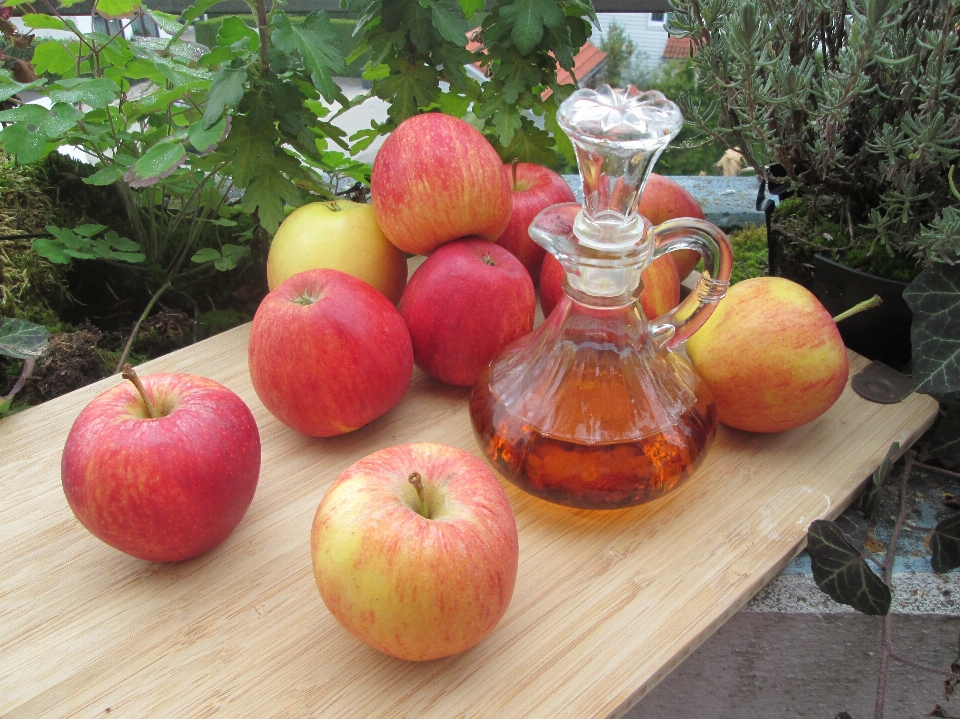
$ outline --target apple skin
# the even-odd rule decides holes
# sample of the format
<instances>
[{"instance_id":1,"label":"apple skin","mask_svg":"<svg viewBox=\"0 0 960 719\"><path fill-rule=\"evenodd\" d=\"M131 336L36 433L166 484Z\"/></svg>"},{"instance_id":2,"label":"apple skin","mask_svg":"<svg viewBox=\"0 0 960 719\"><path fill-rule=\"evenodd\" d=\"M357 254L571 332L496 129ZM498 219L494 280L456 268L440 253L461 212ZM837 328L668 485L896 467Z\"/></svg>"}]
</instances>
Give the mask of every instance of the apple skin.
<instances>
[{"instance_id":1,"label":"apple skin","mask_svg":"<svg viewBox=\"0 0 960 719\"><path fill-rule=\"evenodd\" d=\"M296 273L309 269L320 268L338 269L366 282L381 292L394 304L398 303L406 283L408 272L406 255L388 240L378 225L372 205L342 200L307 204L293 211L283 222L272 239L267 260L267 274L268 286L271 290Z\"/></svg>"},{"instance_id":2,"label":"apple skin","mask_svg":"<svg viewBox=\"0 0 960 719\"><path fill-rule=\"evenodd\" d=\"M720 421L734 428L755 432L782 432L804 425L825 413L841 395L847 382L849 370L847 353L835 322L813 294L798 284L780 277L758 277L732 285L705 325L692 336L685 345L687 354L713 394Z\"/></svg>"},{"instance_id":3,"label":"apple skin","mask_svg":"<svg viewBox=\"0 0 960 719\"><path fill-rule=\"evenodd\" d=\"M462 119L439 113L428 113L411 117L401 123L382 144L373 163L371 178L371 199L380 226L388 238L404 252L427 255L444 243L468 236L473 236L492 242L498 239L508 224L512 208L512 193L508 175L497 152L481 133Z\"/></svg>"},{"instance_id":4,"label":"apple skin","mask_svg":"<svg viewBox=\"0 0 960 719\"><path fill-rule=\"evenodd\" d=\"M655 319L675 308L680 303L680 279L673 258L675 251L656 259L645 269L641 276L643 286L640 297L640 303L645 315L649 319ZM561 263L554 256L547 254L544 259L539 290L541 308L545 318L549 315L564 296L563 281L566 273Z\"/></svg>"},{"instance_id":5,"label":"apple skin","mask_svg":"<svg viewBox=\"0 0 960 719\"><path fill-rule=\"evenodd\" d=\"M513 195L512 214L508 225L497 241L499 245L507 249L521 261L530 275L535 287L539 282L540 272L546 250L531 239L529 235L530 224L540 211L554 204L576 201L575 195L565 180L553 170L540 165L522 162L505 166L510 175Z\"/></svg>"},{"instance_id":6,"label":"apple skin","mask_svg":"<svg viewBox=\"0 0 960 719\"><path fill-rule=\"evenodd\" d=\"M398 310L375 288L336 269L313 269L296 274L269 293L260 304L253 320L248 349L248 361L253 388L267 409L285 425L311 436L328 437L350 432L385 414L401 400L412 378L413 355L410 337Z\"/></svg>"},{"instance_id":7,"label":"apple skin","mask_svg":"<svg viewBox=\"0 0 960 719\"><path fill-rule=\"evenodd\" d=\"M656 226L667 220L683 217L704 219L705 215L701 206L694 196L676 182L656 173L650 173L640 199L638 211ZM695 269L701 258L700 254L693 250L678 250L670 254L676 264L681 282Z\"/></svg>"},{"instance_id":8,"label":"apple skin","mask_svg":"<svg viewBox=\"0 0 960 719\"><path fill-rule=\"evenodd\" d=\"M458 448L430 443L391 446L360 459L341 474L328 489L315 514L311 535L311 553L316 584L326 607L349 633L377 650L404 660L424 661L460 653L476 645L494 629L506 611L513 594L518 566L518 536L513 512L496 476L483 461ZM409 478L415 471L422 478L430 519L418 514L419 500Z\"/></svg>"},{"instance_id":9,"label":"apple skin","mask_svg":"<svg viewBox=\"0 0 960 719\"><path fill-rule=\"evenodd\" d=\"M133 383L124 382L99 395L81 411L68 434L61 461L62 484L67 501L80 523L103 542L132 556L149 561L174 562L197 556L219 545L241 521L254 496L260 472L261 446L258 429L250 409L233 391L210 379L183 374L152 374L140 379L160 416L151 419Z\"/></svg>"},{"instance_id":10,"label":"apple skin","mask_svg":"<svg viewBox=\"0 0 960 719\"><path fill-rule=\"evenodd\" d=\"M429 256L412 275L399 305L399 311L409 329L416 364L428 374L444 383L471 387L488 363L506 346L532 331L536 309L536 295L531 278L519 260L499 245L475 239L466 239L443 245Z\"/></svg>"}]
</instances>

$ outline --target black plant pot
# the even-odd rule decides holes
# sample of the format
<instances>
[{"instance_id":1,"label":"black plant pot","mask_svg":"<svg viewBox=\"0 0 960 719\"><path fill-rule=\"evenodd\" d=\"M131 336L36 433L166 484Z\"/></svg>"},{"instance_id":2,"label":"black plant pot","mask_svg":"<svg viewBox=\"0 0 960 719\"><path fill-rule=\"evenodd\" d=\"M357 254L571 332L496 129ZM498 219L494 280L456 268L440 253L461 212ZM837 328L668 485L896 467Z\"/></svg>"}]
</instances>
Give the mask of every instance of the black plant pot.
<instances>
[{"instance_id":1,"label":"black plant pot","mask_svg":"<svg viewBox=\"0 0 960 719\"><path fill-rule=\"evenodd\" d=\"M856 270L816 254L814 266L814 293L829 312L835 316L855 305L876 295L880 296L883 302L881 306L863 311L839 322L838 327L846 346L866 358L880 361L896 369L904 369L911 359L910 333L912 313L902 296L907 283L890 280Z\"/></svg>"}]
</instances>

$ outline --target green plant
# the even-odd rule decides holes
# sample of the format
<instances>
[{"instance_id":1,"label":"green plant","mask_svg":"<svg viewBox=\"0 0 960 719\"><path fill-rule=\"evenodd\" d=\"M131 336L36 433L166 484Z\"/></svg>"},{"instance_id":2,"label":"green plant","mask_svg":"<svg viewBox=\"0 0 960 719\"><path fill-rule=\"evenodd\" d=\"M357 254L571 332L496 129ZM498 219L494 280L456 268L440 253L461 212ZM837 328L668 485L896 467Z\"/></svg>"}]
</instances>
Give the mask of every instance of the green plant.
<instances>
[{"instance_id":1,"label":"green plant","mask_svg":"<svg viewBox=\"0 0 960 719\"><path fill-rule=\"evenodd\" d=\"M730 280L732 285L746 279L765 275L768 268L766 227L749 225L730 233L729 238L734 257L734 262Z\"/></svg>"},{"instance_id":2,"label":"green plant","mask_svg":"<svg viewBox=\"0 0 960 719\"><path fill-rule=\"evenodd\" d=\"M960 196L952 193L947 173L960 157L960 39L957 32L959 6L950 0L827 0L775 2L771 0L679 0L670 27L694 41L696 72L717 100L703 107L681 101L685 114L700 130L740 150L757 173L768 179L767 164L775 163L797 197L806 202L804 218L817 234L794 241L824 247L825 240L843 248L839 258L900 254L918 263L903 297L912 309L912 378L918 391L934 394L947 405L960 396Z\"/></svg>"},{"instance_id":3,"label":"green plant","mask_svg":"<svg viewBox=\"0 0 960 719\"><path fill-rule=\"evenodd\" d=\"M636 53L636 48L631 38L626 35L623 27L616 22L612 22L606 35L601 44L601 49L607 54L607 58L604 81L614 87L623 87L632 75L634 57Z\"/></svg>"},{"instance_id":4,"label":"green plant","mask_svg":"<svg viewBox=\"0 0 960 719\"><path fill-rule=\"evenodd\" d=\"M0 355L24 361L21 373L8 393L0 397L0 418L9 413L15 396L22 388L25 382L31 375L35 366L36 359L41 355L46 347L49 335L44 327L20 319L0 318Z\"/></svg>"},{"instance_id":5,"label":"green plant","mask_svg":"<svg viewBox=\"0 0 960 719\"><path fill-rule=\"evenodd\" d=\"M590 0L503 0L494 4L471 37L480 44L476 53L468 50L467 30L484 9L483 0L390 0L343 0L346 9L359 13L358 29L364 40L347 62L367 51L371 54L362 77L372 82L371 94L390 102L387 121L355 136L362 147L416 113L438 110L473 121L499 151L504 160L518 159L556 167L564 157L569 164L575 162L572 147L555 122L559 105L576 87L557 83L557 65L572 72L575 55L590 35L590 22L598 23ZM487 77L482 83L468 74L464 66L477 62ZM539 117L545 130L536 126Z\"/></svg>"}]
</instances>

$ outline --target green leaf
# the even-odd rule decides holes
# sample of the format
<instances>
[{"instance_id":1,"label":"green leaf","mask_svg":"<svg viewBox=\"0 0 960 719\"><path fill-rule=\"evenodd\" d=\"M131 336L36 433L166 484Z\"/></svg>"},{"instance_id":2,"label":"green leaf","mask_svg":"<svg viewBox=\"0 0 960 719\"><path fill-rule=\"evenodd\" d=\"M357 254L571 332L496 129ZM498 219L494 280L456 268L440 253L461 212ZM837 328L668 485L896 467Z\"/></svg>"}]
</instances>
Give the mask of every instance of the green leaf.
<instances>
[{"instance_id":1,"label":"green leaf","mask_svg":"<svg viewBox=\"0 0 960 719\"><path fill-rule=\"evenodd\" d=\"M200 17L211 7L223 1L221 0L201 0L182 12L182 18L185 24L188 24Z\"/></svg>"},{"instance_id":2,"label":"green leaf","mask_svg":"<svg viewBox=\"0 0 960 719\"><path fill-rule=\"evenodd\" d=\"M960 566L960 512L944 519L937 524L930 537L931 559L931 565L935 573L945 573Z\"/></svg>"},{"instance_id":3,"label":"green leaf","mask_svg":"<svg viewBox=\"0 0 960 719\"><path fill-rule=\"evenodd\" d=\"M460 47L466 47L467 42L466 33L468 29L467 23L463 17L451 11L444 9L439 5L433 5L432 8L431 18L434 26L444 39Z\"/></svg>"},{"instance_id":4,"label":"green leaf","mask_svg":"<svg viewBox=\"0 0 960 719\"><path fill-rule=\"evenodd\" d=\"M27 359L31 357L40 357L47 345L49 334L46 328L40 325L20 319L12 318L0 318L0 354L17 359Z\"/></svg>"},{"instance_id":5,"label":"green leaf","mask_svg":"<svg viewBox=\"0 0 960 719\"><path fill-rule=\"evenodd\" d=\"M54 235L54 239L39 239L34 241L32 247L37 253L53 262L61 264L69 263L71 258L82 259L109 259L137 263L144 261L146 256L139 251L141 246L129 238L121 237L114 231L108 232L103 239L93 239L92 236L106 228L100 225L83 225L72 230L47 225L46 230Z\"/></svg>"},{"instance_id":6,"label":"green leaf","mask_svg":"<svg viewBox=\"0 0 960 719\"><path fill-rule=\"evenodd\" d=\"M47 143L46 135L38 131L38 127L23 123L7 125L0 133L0 143L8 153L14 155L20 164L29 164L37 161L42 157Z\"/></svg>"},{"instance_id":7,"label":"green leaf","mask_svg":"<svg viewBox=\"0 0 960 719\"><path fill-rule=\"evenodd\" d=\"M519 51L523 55L528 55L536 48L543 36L544 26L556 29L564 23L564 12L554 0L515 0L511 4L502 6L500 12L501 18L512 25L511 38Z\"/></svg>"},{"instance_id":8,"label":"green leaf","mask_svg":"<svg viewBox=\"0 0 960 719\"><path fill-rule=\"evenodd\" d=\"M380 64L373 66L368 62L365 66L362 74L362 78L370 81L383 79L389 76L390 72L390 67L386 64Z\"/></svg>"},{"instance_id":9,"label":"green leaf","mask_svg":"<svg viewBox=\"0 0 960 719\"><path fill-rule=\"evenodd\" d=\"M810 557L814 579L818 587L836 601L851 606L858 611L870 615L884 615L888 613L892 597L890 589L877 574L870 569L860 552L847 540L838 526L832 521L816 520L809 526L807 550Z\"/></svg>"},{"instance_id":10,"label":"green leaf","mask_svg":"<svg viewBox=\"0 0 960 719\"><path fill-rule=\"evenodd\" d=\"M107 228L103 225L95 224L84 224L74 228L74 232L82 237L90 238Z\"/></svg>"},{"instance_id":11,"label":"green leaf","mask_svg":"<svg viewBox=\"0 0 960 719\"><path fill-rule=\"evenodd\" d=\"M203 152L223 139L227 131L227 118L222 116L219 121L209 128L204 128L202 122L199 121L192 124L189 129L189 141L196 151Z\"/></svg>"},{"instance_id":12,"label":"green leaf","mask_svg":"<svg viewBox=\"0 0 960 719\"><path fill-rule=\"evenodd\" d=\"M468 112L474 100L471 97L450 92L446 92L441 94L437 101L438 106L443 113L462 118Z\"/></svg>"},{"instance_id":13,"label":"green leaf","mask_svg":"<svg viewBox=\"0 0 960 719\"><path fill-rule=\"evenodd\" d=\"M418 63L408 61L398 66L399 72L395 72L379 83L378 95L390 101L389 116L397 122L417 114L420 107L426 107L432 104L439 95L439 76L435 68L428 67Z\"/></svg>"},{"instance_id":14,"label":"green leaf","mask_svg":"<svg viewBox=\"0 0 960 719\"><path fill-rule=\"evenodd\" d=\"M886 483L894 463L900 452L900 442L893 442L885 458L878 468L873 473L859 500L858 508L869 522L873 519L878 508L882 495L882 489Z\"/></svg>"},{"instance_id":15,"label":"green leaf","mask_svg":"<svg viewBox=\"0 0 960 719\"><path fill-rule=\"evenodd\" d=\"M39 79L30 83L8 83L0 85L0 102L4 101L17 94L26 90L43 86L45 80Z\"/></svg>"},{"instance_id":16,"label":"green leaf","mask_svg":"<svg viewBox=\"0 0 960 719\"><path fill-rule=\"evenodd\" d=\"M142 3L140 0L96 0L96 13L108 19L127 18L131 18L135 16L141 7Z\"/></svg>"},{"instance_id":17,"label":"green leaf","mask_svg":"<svg viewBox=\"0 0 960 719\"><path fill-rule=\"evenodd\" d=\"M214 262L215 268L220 271L227 271L235 268L240 260L250 252L249 247L230 244L224 244L222 252L222 256Z\"/></svg>"},{"instance_id":18,"label":"green leaf","mask_svg":"<svg viewBox=\"0 0 960 719\"><path fill-rule=\"evenodd\" d=\"M244 211L250 214L257 212L260 224L271 234L275 232L285 218L284 207L286 203L295 206L301 205L301 196L296 186L273 167L267 165L253 180L247 187L242 198L241 205Z\"/></svg>"},{"instance_id":19,"label":"green leaf","mask_svg":"<svg viewBox=\"0 0 960 719\"><path fill-rule=\"evenodd\" d=\"M49 111L41 105L37 104L23 104L8 110L0 111L0 122L13 122L29 124L39 127L48 117Z\"/></svg>"},{"instance_id":20,"label":"green leaf","mask_svg":"<svg viewBox=\"0 0 960 719\"><path fill-rule=\"evenodd\" d=\"M68 31L67 25L60 19L54 16L39 14L26 14L21 18L25 26L36 29L50 29Z\"/></svg>"},{"instance_id":21,"label":"green leaf","mask_svg":"<svg viewBox=\"0 0 960 719\"><path fill-rule=\"evenodd\" d=\"M101 186L109 185L121 179L125 173L125 168L118 166L112 166L108 167L103 167L88 177L82 179L85 184Z\"/></svg>"},{"instance_id":22,"label":"green leaf","mask_svg":"<svg viewBox=\"0 0 960 719\"><path fill-rule=\"evenodd\" d=\"M918 393L949 394L960 392L960 264L950 265L937 263L923 270L904 290L903 296L913 313L911 332L913 367L912 377Z\"/></svg>"},{"instance_id":23,"label":"green leaf","mask_svg":"<svg viewBox=\"0 0 960 719\"><path fill-rule=\"evenodd\" d=\"M39 74L45 74L49 73L61 76L72 72L76 69L77 58L69 52L65 43L58 40L49 40L40 43L35 47L32 62L35 71Z\"/></svg>"},{"instance_id":24,"label":"green leaf","mask_svg":"<svg viewBox=\"0 0 960 719\"><path fill-rule=\"evenodd\" d=\"M207 101L203 119L203 128L210 128L220 120L226 110L236 108L243 96L244 90L244 83L247 78L247 72L245 68L224 68L219 71L212 81L207 97Z\"/></svg>"},{"instance_id":25,"label":"green leaf","mask_svg":"<svg viewBox=\"0 0 960 719\"><path fill-rule=\"evenodd\" d=\"M219 46L227 47L231 47L245 40L247 41L246 48L252 51L257 51L259 47L259 36L256 30L255 30L242 21L239 17L233 16L229 16L225 18L218 31L217 40Z\"/></svg>"},{"instance_id":26,"label":"green leaf","mask_svg":"<svg viewBox=\"0 0 960 719\"><path fill-rule=\"evenodd\" d=\"M191 257L191 261L195 263L203 263L212 262L221 258L221 253L217 250L213 248L202 248Z\"/></svg>"},{"instance_id":27,"label":"green leaf","mask_svg":"<svg viewBox=\"0 0 960 719\"><path fill-rule=\"evenodd\" d=\"M286 15L278 15L275 19L276 28L271 37L276 48L289 55L299 55L314 85L328 102L332 102L340 92L339 88L333 80L333 75L342 74L345 70L344 58L335 45L339 39L338 33L325 12L312 12L300 24L293 24Z\"/></svg>"},{"instance_id":28,"label":"green leaf","mask_svg":"<svg viewBox=\"0 0 960 719\"><path fill-rule=\"evenodd\" d=\"M91 107L100 109L105 108L113 102L118 99L121 90L115 81L104 78L79 78L61 81L59 85L65 89L51 90L50 95L51 100L55 102L62 102L70 104L83 103Z\"/></svg>"},{"instance_id":29,"label":"green leaf","mask_svg":"<svg viewBox=\"0 0 960 719\"><path fill-rule=\"evenodd\" d=\"M49 138L56 138L74 127L83 118L84 114L81 110L68 103L59 102L53 104L46 119L42 123L40 128Z\"/></svg>"},{"instance_id":30,"label":"green leaf","mask_svg":"<svg viewBox=\"0 0 960 719\"><path fill-rule=\"evenodd\" d=\"M60 242L52 239L41 238L33 241L32 248L38 255L56 264L69 264L71 260L71 256L66 254L64 245Z\"/></svg>"},{"instance_id":31,"label":"green leaf","mask_svg":"<svg viewBox=\"0 0 960 719\"><path fill-rule=\"evenodd\" d=\"M184 26L178 21L177 16L154 10L147 9L146 14L156 22L159 28L169 35L174 36L181 32Z\"/></svg>"},{"instance_id":32,"label":"green leaf","mask_svg":"<svg viewBox=\"0 0 960 719\"><path fill-rule=\"evenodd\" d=\"M469 19L477 12L483 11L485 8L485 0L459 0L460 6L465 18Z\"/></svg>"},{"instance_id":33,"label":"green leaf","mask_svg":"<svg viewBox=\"0 0 960 719\"><path fill-rule=\"evenodd\" d=\"M953 400L941 401L941 416L940 421L931 439L929 450L932 456L960 463L960 400Z\"/></svg>"},{"instance_id":34,"label":"green leaf","mask_svg":"<svg viewBox=\"0 0 960 719\"><path fill-rule=\"evenodd\" d=\"M186 159L186 152L182 144L176 142L162 141L150 148L135 164L132 172L135 180L149 181L151 185L167 176ZM142 182L134 186L146 186Z\"/></svg>"}]
</instances>

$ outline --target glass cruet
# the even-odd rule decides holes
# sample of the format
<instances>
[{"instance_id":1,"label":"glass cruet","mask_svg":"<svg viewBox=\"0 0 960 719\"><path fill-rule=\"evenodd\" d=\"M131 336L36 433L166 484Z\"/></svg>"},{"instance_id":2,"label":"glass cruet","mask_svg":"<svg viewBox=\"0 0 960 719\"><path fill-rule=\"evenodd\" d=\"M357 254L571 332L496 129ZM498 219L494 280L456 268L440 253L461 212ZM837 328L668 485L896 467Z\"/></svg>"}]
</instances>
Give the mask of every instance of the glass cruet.
<instances>
[{"instance_id":1,"label":"glass cruet","mask_svg":"<svg viewBox=\"0 0 960 719\"><path fill-rule=\"evenodd\" d=\"M564 297L538 329L508 347L491 362L472 389L470 415L479 444L497 470L523 490L551 502L581 508L620 508L651 501L676 487L700 464L715 434L717 421L713 400L692 365L676 350L704 323L726 291L733 259L724 232L706 221L687 218L667 221L655 227L638 212L639 198L653 164L683 124L679 108L659 92L602 88L577 90L561 105L556 119L575 146L583 187L583 202L554 205L537 215L530 227L531 237L559 259L565 268ZM695 249L702 255L704 269L695 290L667 315L648 321L640 305L641 273L655 257L680 249Z\"/></svg>"}]
</instances>

